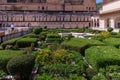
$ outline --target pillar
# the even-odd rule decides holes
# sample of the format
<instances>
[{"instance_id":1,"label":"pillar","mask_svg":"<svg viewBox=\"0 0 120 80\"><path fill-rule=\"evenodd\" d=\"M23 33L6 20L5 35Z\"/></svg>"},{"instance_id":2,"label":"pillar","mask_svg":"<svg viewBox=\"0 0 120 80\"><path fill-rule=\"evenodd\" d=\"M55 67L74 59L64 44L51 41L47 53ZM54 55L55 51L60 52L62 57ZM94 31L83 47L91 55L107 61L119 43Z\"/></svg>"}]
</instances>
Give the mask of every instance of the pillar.
<instances>
[{"instance_id":1,"label":"pillar","mask_svg":"<svg viewBox=\"0 0 120 80\"><path fill-rule=\"evenodd\" d=\"M105 19L101 19L99 21L100 25L99 28L103 29L107 27L105 27L106 23L105 25Z\"/></svg>"},{"instance_id":2,"label":"pillar","mask_svg":"<svg viewBox=\"0 0 120 80\"><path fill-rule=\"evenodd\" d=\"M110 20L110 27L115 28L115 20L116 19L112 18Z\"/></svg>"}]
</instances>

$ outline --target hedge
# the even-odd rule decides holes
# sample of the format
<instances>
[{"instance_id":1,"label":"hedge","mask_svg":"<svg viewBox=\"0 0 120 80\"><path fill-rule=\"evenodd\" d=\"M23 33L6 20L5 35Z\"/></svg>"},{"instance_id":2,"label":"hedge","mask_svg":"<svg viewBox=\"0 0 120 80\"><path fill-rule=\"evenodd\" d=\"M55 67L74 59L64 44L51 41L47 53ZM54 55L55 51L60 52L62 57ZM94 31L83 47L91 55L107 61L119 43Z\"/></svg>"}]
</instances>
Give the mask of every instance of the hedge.
<instances>
[{"instance_id":1,"label":"hedge","mask_svg":"<svg viewBox=\"0 0 120 80\"><path fill-rule=\"evenodd\" d=\"M105 68L106 66L113 65L120 65L119 62L120 64L120 50L112 46L94 46L90 48L85 51L85 56L87 60L93 67L94 68L98 70L100 68Z\"/></svg>"},{"instance_id":2,"label":"hedge","mask_svg":"<svg viewBox=\"0 0 120 80\"><path fill-rule=\"evenodd\" d=\"M108 80L104 75L99 73L100 74L95 75L91 80Z\"/></svg>"},{"instance_id":3,"label":"hedge","mask_svg":"<svg viewBox=\"0 0 120 80\"><path fill-rule=\"evenodd\" d=\"M61 38L61 36L57 34L47 34L47 38Z\"/></svg>"},{"instance_id":4,"label":"hedge","mask_svg":"<svg viewBox=\"0 0 120 80\"><path fill-rule=\"evenodd\" d=\"M58 76L54 77L50 75L44 74L42 75L37 77L35 80L88 80L84 78L84 77L76 75L77 74L70 75L67 77Z\"/></svg>"},{"instance_id":5,"label":"hedge","mask_svg":"<svg viewBox=\"0 0 120 80\"><path fill-rule=\"evenodd\" d=\"M62 63L47 65L42 67L40 71L43 75L44 73L50 75L55 76L56 74L60 76L64 76L64 77L68 76L72 74L75 74L80 75L85 72L85 66L83 62L78 63L80 64L62 64Z\"/></svg>"},{"instance_id":6,"label":"hedge","mask_svg":"<svg viewBox=\"0 0 120 80\"><path fill-rule=\"evenodd\" d=\"M8 61L14 57L18 56L24 53L25 53L25 51L13 50L0 50L0 70L5 70L3 71L7 72L6 67Z\"/></svg>"},{"instance_id":7,"label":"hedge","mask_svg":"<svg viewBox=\"0 0 120 80\"><path fill-rule=\"evenodd\" d=\"M69 41L65 41L61 44L62 48L69 49L70 50L74 50L79 52L83 54L84 56L84 53L85 49L86 49L91 46L105 45L103 43L97 40L92 39L80 38L73 38Z\"/></svg>"},{"instance_id":8,"label":"hedge","mask_svg":"<svg viewBox=\"0 0 120 80\"><path fill-rule=\"evenodd\" d=\"M17 43L18 47L22 48L26 47L30 47L33 42L35 47L36 45L37 47L37 38L22 38L18 40L17 39L16 45Z\"/></svg>"},{"instance_id":9,"label":"hedge","mask_svg":"<svg viewBox=\"0 0 120 80\"><path fill-rule=\"evenodd\" d=\"M81 28L74 29L76 28L72 29L50 29L46 31L50 33L55 33L68 32L81 32L81 33L85 32L96 33L100 33L102 31L89 29Z\"/></svg>"},{"instance_id":10,"label":"hedge","mask_svg":"<svg viewBox=\"0 0 120 80\"><path fill-rule=\"evenodd\" d=\"M60 35L56 34L47 34L46 42L48 43L57 42L58 42L58 43L62 41L62 39Z\"/></svg>"},{"instance_id":11,"label":"hedge","mask_svg":"<svg viewBox=\"0 0 120 80\"><path fill-rule=\"evenodd\" d=\"M103 42L108 45L114 46L119 48L120 44L120 39L118 38L108 38L103 41Z\"/></svg>"},{"instance_id":12,"label":"hedge","mask_svg":"<svg viewBox=\"0 0 120 80\"><path fill-rule=\"evenodd\" d=\"M7 68L10 74L19 76L20 78L20 80L29 80L30 75L33 69L35 62L34 63L35 57L32 55L20 55L22 56L18 56L10 60L7 65Z\"/></svg>"},{"instance_id":13,"label":"hedge","mask_svg":"<svg viewBox=\"0 0 120 80\"><path fill-rule=\"evenodd\" d=\"M6 47L6 45L12 45L13 46L17 43L15 42L21 38L15 38L7 41L4 41L1 45L3 48L4 50Z\"/></svg>"},{"instance_id":14,"label":"hedge","mask_svg":"<svg viewBox=\"0 0 120 80\"><path fill-rule=\"evenodd\" d=\"M42 28L38 27L37 27L33 29L33 33L37 35L41 33L42 32Z\"/></svg>"},{"instance_id":15,"label":"hedge","mask_svg":"<svg viewBox=\"0 0 120 80\"><path fill-rule=\"evenodd\" d=\"M47 43L51 43L56 42L60 43L62 40L61 38L47 38L46 41Z\"/></svg>"},{"instance_id":16,"label":"hedge","mask_svg":"<svg viewBox=\"0 0 120 80\"><path fill-rule=\"evenodd\" d=\"M35 34L27 34L22 37L24 38L38 38L39 36Z\"/></svg>"}]
</instances>

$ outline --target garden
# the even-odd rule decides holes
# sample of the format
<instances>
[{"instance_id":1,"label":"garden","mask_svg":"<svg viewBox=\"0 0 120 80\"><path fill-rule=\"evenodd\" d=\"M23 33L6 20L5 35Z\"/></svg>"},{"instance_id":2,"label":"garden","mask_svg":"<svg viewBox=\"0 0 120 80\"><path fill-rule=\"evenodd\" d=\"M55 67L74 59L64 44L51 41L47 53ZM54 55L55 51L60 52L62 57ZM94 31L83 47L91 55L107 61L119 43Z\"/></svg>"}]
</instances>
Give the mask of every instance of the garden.
<instances>
[{"instance_id":1,"label":"garden","mask_svg":"<svg viewBox=\"0 0 120 80\"><path fill-rule=\"evenodd\" d=\"M113 33L111 29L108 29L108 31L102 31L94 30L86 28L76 29L51 29L36 27L31 34L27 34L22 36L18 38L14 38L3 42L0 47L0 80L12 80L13 77L16 80L120 80L120 33L115 33L114 31ZM95 36L83 38L76 38L71 34L70 34L63 36L59 35L59 33L72 33L70 32L84 33L88 33L95 34ZM12 78L8 79L7 75L12 76Z\"/></svg>"}]
</instances>

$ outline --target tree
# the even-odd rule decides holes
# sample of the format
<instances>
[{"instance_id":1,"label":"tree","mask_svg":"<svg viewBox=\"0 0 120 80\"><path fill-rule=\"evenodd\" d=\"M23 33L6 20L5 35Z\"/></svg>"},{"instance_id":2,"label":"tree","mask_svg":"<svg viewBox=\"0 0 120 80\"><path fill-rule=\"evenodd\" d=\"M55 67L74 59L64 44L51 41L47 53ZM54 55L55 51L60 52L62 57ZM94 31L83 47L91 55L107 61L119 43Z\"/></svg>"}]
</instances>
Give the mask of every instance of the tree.
<instances>
[{"instance_id":1,"label":"tree","mask_svg":"<svg viewBox=\"0 0 120 80\"><path fill-rule=\"evenodd\" d=\"M38 28L36 28L33 30L34 34L38 35L39 34L42 32L42 28L36 27Z\"/></svg>"},{"instance_id":2,"label":"tree","mask_svg":"<svg viewBox=\"0 0 120 80\"><path fill-rule=\"evenodd\" d=\"M20 80L29 80L29 77L33 69L34 65L34 61L35 59L33 55L21 55L23 56L19 56L14 58L9 61L7 65L7 69L10 74L20 76Z\"/></svg>"},{"instance_id":3,"label":"tree","mask_svg":"<svg viewBox=\"0 0 120 80\"><path fill-rule=\"evenodd\" d=\"M112 32L113 30L113 28L112 27L108 27L107 30L108 32Z\"/></svg>"}]
</instances>

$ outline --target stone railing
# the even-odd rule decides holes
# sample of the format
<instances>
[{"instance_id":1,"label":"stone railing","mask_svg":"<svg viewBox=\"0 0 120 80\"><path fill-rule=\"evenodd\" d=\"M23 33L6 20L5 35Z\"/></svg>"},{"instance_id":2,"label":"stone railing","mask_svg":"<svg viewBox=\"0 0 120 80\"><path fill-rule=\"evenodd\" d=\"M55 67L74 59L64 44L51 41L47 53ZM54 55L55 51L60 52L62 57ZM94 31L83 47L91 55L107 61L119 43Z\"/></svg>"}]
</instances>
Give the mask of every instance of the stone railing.
<instances>
[{"instance_id":1,"label":"stone railing","mask_svg":"<svg viewBox=\"0 0 120 80\"><path fill-rule=\"evenodd\" d=\"M14 38L21 37L26 34L32 33L33 29L31 28L27 28L29 29L24 29L18 30L16 29L12 31L10 29L6 35L5 32L1 32L0 35L0 43L2 43L4 41Z\"/></svg>"}]
</instances>

